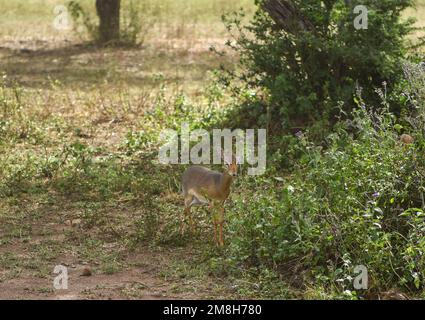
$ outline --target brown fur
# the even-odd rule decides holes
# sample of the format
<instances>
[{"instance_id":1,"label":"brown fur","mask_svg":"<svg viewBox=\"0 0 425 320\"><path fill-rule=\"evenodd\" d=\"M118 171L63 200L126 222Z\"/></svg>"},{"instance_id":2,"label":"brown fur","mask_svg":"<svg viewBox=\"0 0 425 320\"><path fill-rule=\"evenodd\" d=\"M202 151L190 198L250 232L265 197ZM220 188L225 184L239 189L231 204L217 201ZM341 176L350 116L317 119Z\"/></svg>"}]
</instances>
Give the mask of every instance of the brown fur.
<instances>
[{"instance_id":1,"label":"brown fur","mask_svg":"<svg viewBox=\"0 0 425 320\"><path fill-rule=\"evenodd\" d=\"M407 134L402 134L400 137L400 141L404 143L405 144L410 144L414 142L414 138L411 136Z\"/></svg>"},{"instance_id":2,"label":"brown fur","mask_svg":"<svg viewBox=\"0 0 425 320\"><path fill-rule=\"evenodd\" d=\"M191 227L193 227L193 221L190 215L190 208L194 205L199 205L210 204L210 208L214 210L214 202L218 202L221 206L220 215L218 219L214 216L214 222L215 232L214 236L216 241L219 245L223 245L222 228L224 220L224 203L230 193L230 189L233 179L237 172L237 166L235 160L231 163L223 173L200 166L191 166L185 171L182 177L182 185L185 207L185 215L188 216ZM217 226L219 227L217 238Z\"/></svg>"}]
</instances>

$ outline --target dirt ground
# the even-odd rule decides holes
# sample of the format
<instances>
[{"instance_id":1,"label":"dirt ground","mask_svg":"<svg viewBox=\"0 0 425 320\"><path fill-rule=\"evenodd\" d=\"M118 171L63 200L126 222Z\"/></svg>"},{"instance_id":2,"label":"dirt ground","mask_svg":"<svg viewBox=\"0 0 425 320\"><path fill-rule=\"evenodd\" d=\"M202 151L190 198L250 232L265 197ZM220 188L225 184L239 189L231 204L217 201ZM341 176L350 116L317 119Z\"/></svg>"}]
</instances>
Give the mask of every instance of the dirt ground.
<instances>
[{"instance_id":1,"label":"dirt ground","mask_svg":"<svg viewBox=\"0 0 425 320\"><path fill-rule=\"evenodd\" d=\"M0 299L174 299L224 298L232 294L230 289L220 280L208 275L193 275L188 271L175 269L190 264L192 253L197 250L196 244L172 248L151 247L142 243L131 251L119 240L111 238L101 242L96 240L102 237L102 230L82 228L83 220L71 218L76 215L65 207L59 216L54 209L45 210L41 217L27 217L18 223L25 228L9 225L3 226L0 248ZM57 265L66 267L68 275L68 289L55 289L54 280L59 274L54 272ZM123 214L116 211L110 211L111 215ZM4 231L7 227L13 234ZM125 214L131 214L128 210Z\"/></svg>"},{"instance_id":2,"label":"dirt ground","mask_svg":"<svg viewBox=\"0 0 425 320\"><path fill-rule=\"evenodd\" d=\"M7 206L16 208L9 215L1 217L0 236L0 299L185 299L230 297L226 285L207 275L186 278L184 272L175 272L175 267L181 259L190 265L190 256L193 248L190 244L184 247L167 249L142 245L130 251L117 239L94 240L103 237L102 230L81 227L86 221L79 221L72 199L64 199L64 203L48 204L38 203L24 197L10 201L17 201ZM46 77L50 76L61 81L66 86L83 90L87 86L96 85L101 78L121 79L127 86L152 86L147 79L159 70L150 69L146 60L154 61L151 65L161 65L155 58L157 50L163 50L163 55L167 52L161 44L145 49L115 50L53 39L3 39L0 43L0 70L29 90L44 90ZM192 50L180 49L177 41L169 45L174 48L166 59L184 69L192 68L188 78L183 71L178 77L190 84L202 79L205 70L217 64L207 56L209 43L200 43L191 46ZM112 151L125 135L128 123L108 120L95 122L99 128L93 136L92 143L106 146ZM68 271L68 289L54 289L53 282L55 277L54 268L58 265L66 266ZM78 118L86 117L70 109L64 110L57 109L56 112L71 122L79 122ZM117 205L108 212L110 217L132 215L132 208L124 210ZM198 59L194 69L192 61ZM93 239L86 235L93 232Z\"/></svg>"},{"instance_id":3,"label":"dirt ground","mask_svg":"<svg viewBox=\"0 0 425 320\"><path fill-rule=\"evenodd\" d=\"M113 274L95 273L89 276L85 275L89 266L81 264L61 263L68 268L68 289L55 289L53 281L56 274L52 273L51 277L43 278L38 278L28 274L22 274L18 277L7 280L0 283L0 299L45 299L64 300L87 299L141 299L145 300L166 299L196 299L200 298L211 297L211 290L207 285L200 291L194 292L189 283L167 279L158 274L164 266L156 263L156 258L150 259L155 253L147 251L144 253L140 253L131 259L137 259L141 261L147 261L143 267L131 267ZM64 260L72 261L72 257L67 256ZM168 263L164 261L161 263Z\"/></svg>"}]
</instances>

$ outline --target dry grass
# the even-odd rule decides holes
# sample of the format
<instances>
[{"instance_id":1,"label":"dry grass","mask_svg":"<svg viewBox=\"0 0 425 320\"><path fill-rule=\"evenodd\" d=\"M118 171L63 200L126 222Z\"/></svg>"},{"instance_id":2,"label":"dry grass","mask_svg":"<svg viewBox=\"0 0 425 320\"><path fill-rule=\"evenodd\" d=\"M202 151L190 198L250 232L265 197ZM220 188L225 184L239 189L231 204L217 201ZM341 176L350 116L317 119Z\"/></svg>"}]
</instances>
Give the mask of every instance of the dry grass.
<instances>
[{"instance_id":1,"label":"dry grass","mask_svg":"<svg viewBox=\"0 0 425 320\"><path fill-rule=\"evenodd\" d=\"M417 0L416 2L416 6L417 7L408 9L405 13L406 17L414 17L417 21L415 25L418 28L425 28L425 0ZM413 36L417 38L425 36L425 31L418 30Z\"/></svg>"},{"instance_id":2,"label":"dry grass","mask_svg":"<svg viewBox=\"0 0 425 320\"><path fill-rule=\"evenodd\" d=\"M243 7L250 13L254 7L250 0L243 0L232 2L220 0L212 1L201 0L181 1L134 1L135 5L141 13L141 20L146 30L144 45L140 48L116 49L101 49L79 44L87 38L84 34L78 36L72 31L59 31L52 26L55 16L53 10L55 6L65 2L58 0L43 1L39 0L25 1L21 0L13 1L0 0L0 5L3 9L0 15L0 57L2 61L1 69L24 84L33 87L44 87L47 76L60 81L70 87L78 86L84 88L101 83L124 84L131 88L152 88L158 75L163 76L166 82L177 91L184 89L189 95L198 95L207 78L207 71L218 67L221 63L230 64L234 62L232 57L223 60L209 51L211 46L223 47L227 36L220 18L221 14ZM95 17L94 0L79 1L91 16ZM131 1L123 1L123 13Z\"/></svg>"}]
</instances>

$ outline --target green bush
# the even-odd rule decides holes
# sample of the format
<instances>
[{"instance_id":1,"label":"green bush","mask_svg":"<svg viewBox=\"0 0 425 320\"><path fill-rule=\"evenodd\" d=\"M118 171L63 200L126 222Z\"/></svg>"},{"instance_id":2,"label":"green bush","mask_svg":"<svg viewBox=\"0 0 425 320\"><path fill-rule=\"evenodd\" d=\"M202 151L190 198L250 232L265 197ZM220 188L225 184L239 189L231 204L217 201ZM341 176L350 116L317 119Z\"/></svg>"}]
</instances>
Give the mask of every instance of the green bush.
<instances>
[{"instance_id":1,"label":"green bush","mask_svg":"<svg viewBox=\"0 0 425 320\"><path fill-rule=\"evenodd\" d=\"M304 290L310 285L320 286L331 292L353 291L354 266L361 265L367 266L369 277L369 290L356 293L360 295L373 294L394 288L400 288L411 292L424 289L425 283L425 205L424 201L425 155L420 150L425 141L421 131L406 127L415 138L415 143L410 145L403 144L399 139L400 126L387 106L380 112L371 111L358 99L359 107L353 110L353 119L337 123L334 133L329 135L323 147L309 141L308 132L298 134L298 141L292 143L293 152L301 154L291 174L283 179L278 169L270 169L268 176L261 179L249 178L241 184L243 197L235 199L235 210L230 214L228 227L231 234L229 254L236 262L250 265L272 267L290 277L302 277Z\"/></svg>"},{"instance_id":2,"label":"green bush","mask_svg":"<svg viewBox=\"0 0 425 320\"><path fill-rule=\"evenodd\" d=\"M279 25L263 10L262 1L257 1L259 8L252 22L246 27L242 26L243 14L230 15L224 19L229 31L238 35L228 44L241 55L242 72L231 77L237 76L248 88L261 92L263 107L259 106L257 97L254 106L263 116L254 113L253 118L272 123L284 128L288 125L303 125L321 119L326 126L326 120L333 120L341 105L346 112L355 106L353 99L356 88L362 88L362 94L366 101L376 106L375 89L381 86L384 81L388 84L388 95L402 78L401 61L409 51L410 43L405 38L412 30L412 20L402 21L401 17L403 10L412 5L412 0L383 0L350 1L348 6L344 0L319 1L315 0L281 1L293 4L300 15L313 26L310 30L296 29L289 21ZM365 5L368 9L368 29L355 30L354 20L357 15L352 10L357 5ZM222 78L230 85L229 79Z\"/></svg>"}]
</instances>

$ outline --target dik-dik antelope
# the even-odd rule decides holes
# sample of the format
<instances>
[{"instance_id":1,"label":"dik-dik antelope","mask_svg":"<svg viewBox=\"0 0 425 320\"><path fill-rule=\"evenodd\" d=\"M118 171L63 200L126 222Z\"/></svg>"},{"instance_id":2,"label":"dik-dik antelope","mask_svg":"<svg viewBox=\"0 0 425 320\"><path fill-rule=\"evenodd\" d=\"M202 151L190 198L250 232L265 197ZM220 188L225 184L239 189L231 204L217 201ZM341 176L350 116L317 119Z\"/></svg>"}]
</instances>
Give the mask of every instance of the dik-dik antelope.
<instances>
[{"instance_id":1,"label":"dik-dik antelope","mask_svg":"<svg viewBox=\"0 0 425 320\"><path fill-rule=\"evenodd\" d=\"M185 171L182 177L182 186L184 198L185 210L184 212L189 221L191 228L193 228L193 219L190 213L190 208L194 205L201 205L210 204L210 209L213 210L218 206L220 207L220 211L218 214L213 212L214 234L215 243L220 246L224 246L223 235L224 209L224 204L230 193L230 188L232 184L234 177L237 176L237 164L234 156L230 165L229 163L223 173L200 166L191 166Z\"/></svg>"}]
</instances>

